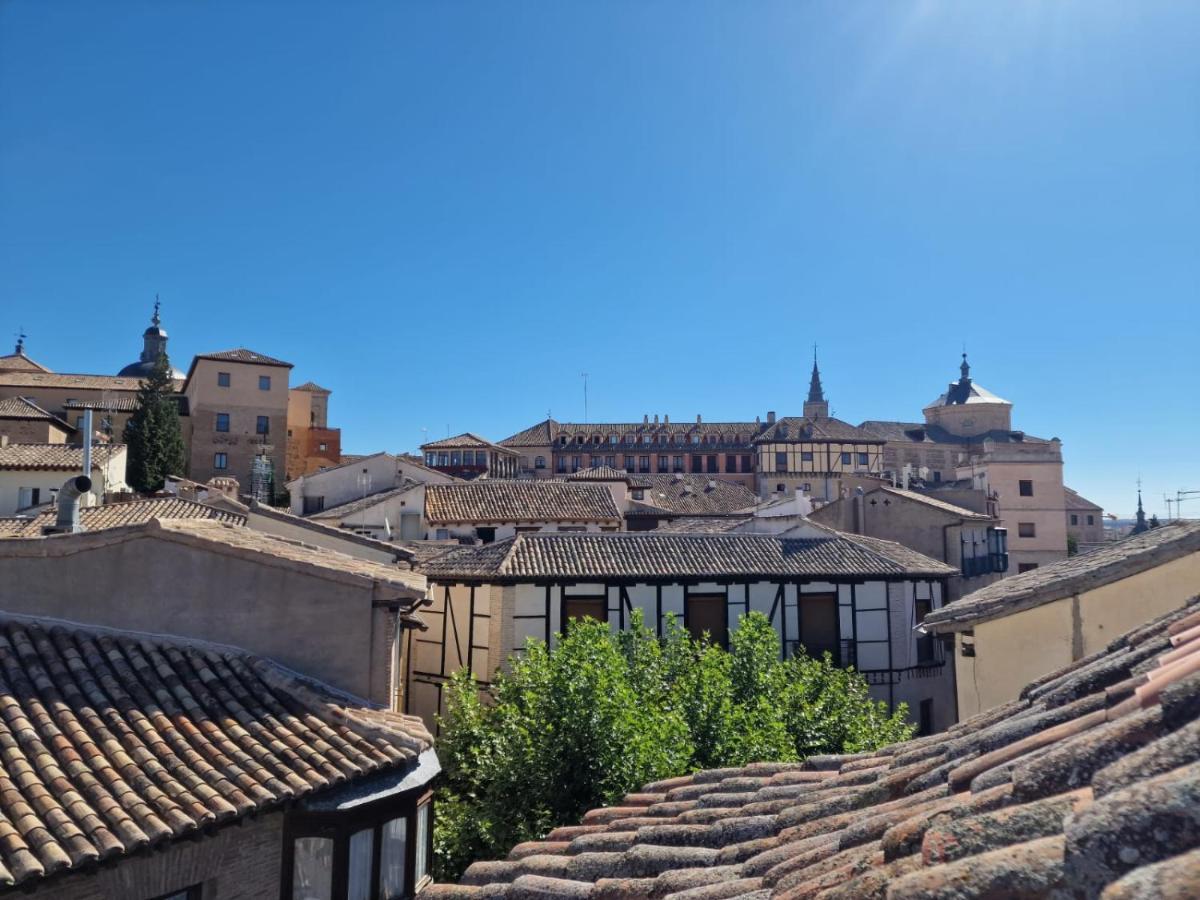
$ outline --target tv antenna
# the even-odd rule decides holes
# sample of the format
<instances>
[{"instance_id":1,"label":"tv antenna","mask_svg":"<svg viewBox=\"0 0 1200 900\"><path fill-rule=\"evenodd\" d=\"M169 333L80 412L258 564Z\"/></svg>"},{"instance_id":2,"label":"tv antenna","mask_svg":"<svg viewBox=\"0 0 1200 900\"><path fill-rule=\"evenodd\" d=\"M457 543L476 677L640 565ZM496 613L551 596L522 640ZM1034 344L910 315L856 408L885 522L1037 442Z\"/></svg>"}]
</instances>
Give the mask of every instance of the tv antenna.
<instances>
[{"instance_id":1,"label":"tv antenna","mask_svg":"<svg viewBox=\"0 0 1200 900\"><path fill-rule=\"evenodd\" d=\"M585 372L581 372L581 377L583 380L584 415L584 421L585 423L590 421L588 417L588 382L589 374Z\"/></svg>"}]
</instances>

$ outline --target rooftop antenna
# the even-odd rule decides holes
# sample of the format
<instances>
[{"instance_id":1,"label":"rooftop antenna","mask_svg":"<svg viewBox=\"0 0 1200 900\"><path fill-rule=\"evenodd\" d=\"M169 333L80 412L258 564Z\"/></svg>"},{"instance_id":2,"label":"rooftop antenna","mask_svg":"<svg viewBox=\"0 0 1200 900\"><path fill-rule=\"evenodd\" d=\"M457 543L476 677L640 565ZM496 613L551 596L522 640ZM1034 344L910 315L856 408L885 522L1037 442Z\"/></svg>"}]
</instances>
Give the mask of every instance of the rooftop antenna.
<instances>
[{"instance_id":1,"label":"rooftop antenna","mask_svg":"<svg viewBox=\"0 0 1200 900\"><path fill-rule=\"evenodd\" d=\"M583 420L585 423L590 421L588 417L588 373L584 372L581 375L583 382L584 411L585 415Z\"/></svg>"}]
</instances>

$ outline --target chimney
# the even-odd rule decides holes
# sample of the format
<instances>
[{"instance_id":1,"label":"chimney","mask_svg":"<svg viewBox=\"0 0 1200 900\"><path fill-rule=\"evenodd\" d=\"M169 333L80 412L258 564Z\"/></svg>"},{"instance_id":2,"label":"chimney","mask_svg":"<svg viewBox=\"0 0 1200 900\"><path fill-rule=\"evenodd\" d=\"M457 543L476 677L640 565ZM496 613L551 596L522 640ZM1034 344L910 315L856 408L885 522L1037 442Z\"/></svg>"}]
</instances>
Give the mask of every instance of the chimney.
<instances>
[{"instance_id":1,"label":"chimney","mask_svg":"<svg viewBox=\"0 0 1200 900\"><path fill-rule=\"evenodd\" d=\"M757 427L761 425L761 417L756 415L755 423Z\"/></svg>"},{"instance_id":2,"label":"chimney","mask_svg":"<svg viewBox=\"0 0 1200 900\"><path fill-rule=\"evenodd\" d=\"M643 424L649 424L649 416L648 414L644 414Z\"/></svg>"},{"instance_id":3,"label":"chimney","mask_svg":"<svg viewBox=\"0 0 1200 900\"><path fill-rule=\"evenodd\" d=\"M865 514L864 489L860 486L855 488L853 497L852 526L852 533L864 534Z\"/></svg>"},{"instance_id":4,"label":"chimney","mask_svg":"<svg viewBox=\"0 0 1200 900\"><path fill-rule=\"evenodd\" d=\"M43 534L70 533L77 533L83 530L79 520L80 498L92 488L91 478L86 475L79 475L67 480L57 493L57 517L55 525L46 527Z\"/></svg>"},{"instance_id":5,"label":"chimney","mask_svg":"<svg viewBox=\"0 0 1200 900\"><path fill-rule=\"evenodd\" d=\"M696 422L697 424L701 424L702 423L702 419L700 414L697 414L696 418Z\"/></svg>"},{"instance_id":6,"label":"chimney","mask_svg":"<svg viewBox=\"0 0 1200 900\"><path fill-rule=\"evenodd\" d=\"M663 419L663 423L664 425L669 424L669 415L665 414L664 413Z\"/></svg>"},{"instance_id":7,"label":"chimney","mask_svg":"<svg viewBox=\"0 0 1200 900\"><path fill-rule=\"evenodd\" d=\"M768 425L774 424L776 420L776 415L775 411L768 411L767 416L767 421Z\"/></svg>"},{"instance_id":8,"label":"chimney","mask_svg":"<svg viewBox=\"0 0 1200 900\"><path fill-rule=\"evenodd\" d=\"M657 425L659 424L659 415L655 413L654 418L654 424Z\"/></svg>"}]
</instances>

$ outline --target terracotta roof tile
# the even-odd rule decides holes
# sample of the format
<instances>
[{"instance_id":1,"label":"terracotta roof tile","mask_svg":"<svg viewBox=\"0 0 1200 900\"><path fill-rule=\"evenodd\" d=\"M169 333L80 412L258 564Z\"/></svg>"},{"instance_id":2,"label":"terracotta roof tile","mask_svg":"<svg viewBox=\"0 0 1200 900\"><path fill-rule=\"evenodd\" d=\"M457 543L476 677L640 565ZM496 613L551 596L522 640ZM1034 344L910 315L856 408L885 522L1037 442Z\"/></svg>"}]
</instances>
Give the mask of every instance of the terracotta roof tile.
<instances>
[{"instance_id":1,"label":"terracotta roof tile","mask_svg":"<svg viewBox=\"0 0 1200 900\"><path fill-rule=\"evenodd\" d=\"M47 875L128 854L256 813L362 776L410 766L432 739L418 719L370 708L357 699L231 647L3 614L0 626L0 886L31 886Z\"/></svg>"},{"instance_id":2,"label":"terracotta roof tile","mask_svg":"<svg viewBox=\"0 0 1200 900\"><path fill-rule=\"evenodd\" d=\"M244 363L292 368L292 364L245 348L236 348L230 350L199 354L194 359L220 360Z\"/></svg>"},{"instance_id":3,"label":"terracotta roof tile","mask_svg":"<svg viewBox=\"0 0 1200 900\"><path fill-rule=\"evenodd\" d=\"M801 764L701 772L644 787L644 793L666 797L646 807L625 801L585 817L598 831L556 828L544 849L530 841L504 863L477 863L463 879L477 888L434 886L429 898L478 896L496 900L579 897L848 898L954 898L1102 896L1109 898L1192 897L1200 893L1200 673L1163 659L1170 651L1168 628L1200 615L1200 597L1187 608L1160 618L1113 641L1104 657L1059 672L1017 701L960 723L946 732L864 754L814 757ZM1146 683L1161 671L1166 685L1159 693L1120 694L1115 702L1095 680L1097 662L1112 659L1123 672L1104 670L1126 682L1148 646L1157 647ZM1077 699L1051 707L1050 699L1077 695Z\"/></svg>"},{"instance_id":4,"label":"terracotta roof tile","mask_svg":"<svg viewBox=\"0 0 1200 900\"><path fill-rule=\"evenodd\" d=\"M421 450L444 448L491 448L507 454L514 453L510 448L498 445L471 432L467 432L458 435L421 444Z\"/></svg>"},{"instance_id":5,"label":"terracotta roof tile","mask_svg":"<svg viewBox=\"0 0 1200 900\"><path fill-rule=\"evenodd\" d=\"M83 448L64 444L9 444L0 448L0 470L47 470L80 471L83 464ZM93 468L102 467L113 457L125 451L125 444L99 444L92 447L92 458Z\"/></svg>"},{"instance_id":6,"label":"terracotta roof tile","mask_svg":"<svg viewBox=\"0 0 1200 900\"><path fill-rule=\"evenodd\" d=\"M80 523L86 532L92 532L130 525L144 524L154 519L190 519L207 520L238 525L245 524L246 516L177 497L159 497L112 503L80 509ZM39 537L43 532L43 528L55 524L56 512L51 510L25 520L5 520L9 522L23 521L25 526L0 529L1 536Z\"/></svg>"},{"instance_id":7,"label":"terracotta roof tile","mask_svg":"<svg viewBox=\"0 0 1200 900\"><path fill-rule=\"evenodd\" d=\"M517 481L484 479L463 483L426 485L425 494L425 518L430 524L475 523L599 521L609 523L619 522L621 516L610 491L605 487L595 484L540 481Z\"/></svg>"},{"instance_id":8,"label":"terracotta roof tile","mask_svg":"<svg viewBox=\"0 0 1200 900\"><path fill-rule=\"evenodd\" d=\"M732 514L747 511L758 504L758 496L743 485L711 476L687 473L672 474L650 474L637 476L641 484L636 486L644 489L643 500L631 504L630 515L647 515L651 516L672 515L704 516Z\"/></svg>"},{"instance_id":9,"label":"terracotta roof tile","mask_svg":"<svg viewBox=\"0 0 1200 900\"><path fill-rule=\"evenodd\" d=\"M8 386L38 388L72 388L96 390L113 390L134 393L139 389L139 378L76 373L24 372L2 372L0 376L0 387Z\"/></svg>"},{"instance_id":10,"label":"terracotta roof tile","mask_svg":"<svg viewBox=\"0 0 1200 900\"><path fill-rule=\"evenodd\" d=\"M0 418L7 419L36 420L57 422L69 430L73 430L69 425L28 399L22 397L0 398Z\"/></svg>"},{"instance_id":11,"label":"terracotta roof tile","mask_svg":"<svg viewBox=\"0 0 1200 900\"><path fill-rule=\"evenodd\" d=\"M602 534L526 533L492 544L454 548L418 566L432 580L451 578L515 580L549 577L585 578L599 576L622 578L719 577L738 575L801 576L926 575L939 578L952 572L948 566L891 542L835 533L832 538L794 539L763 535L660 534L652 532Z\"/></svg>"}]
</instances>

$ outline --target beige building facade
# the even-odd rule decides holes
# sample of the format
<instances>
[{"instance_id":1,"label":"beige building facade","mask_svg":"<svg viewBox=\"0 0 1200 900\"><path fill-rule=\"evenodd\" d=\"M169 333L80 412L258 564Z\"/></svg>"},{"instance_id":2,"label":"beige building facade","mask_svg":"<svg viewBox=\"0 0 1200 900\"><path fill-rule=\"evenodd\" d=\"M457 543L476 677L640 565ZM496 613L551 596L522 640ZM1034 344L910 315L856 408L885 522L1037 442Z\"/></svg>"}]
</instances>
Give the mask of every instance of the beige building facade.
<instances>
[{"instance_id":1,"label":"beige building facade","mask_svg":"<svg viewBox=\"0 0 1200 900\"><path fill-rule=\"evenodd\" d=\"M1164 526L1111 544L1101 549L1003 580L970 594L926 618L925 627L933 633L953 636L959 714L962 719L1016 699L1025 685L1105 650L1114 638L1151 618L1185 606L1196 594L1200 579L1200 521Z\"/></svg>"},{"instance_id":2,"label":"beige building facade","mask_svg":"<svg viewBox=\"0 0 1200 900\"><path fill-rule=\"evenodd\" d=\"M12 516L21 511L53 501L66 480L83 473L83 448L62 444L9 444L6 438L0 437L0 516ZM93 448L91 471L92 488L80 498L81 507L97 506L108 495L127 491L126 476L127 448L122 444L103 444Z\"/></svg>"},{"instance_id":3,"label":"beige building facade","mask_svg":"<svg viewBox=\"0 0 1200 900\"><path fill-rule=\"evenodd\" d=\"M290 364L243 348L232 350L199 355L194 358L188 371L182 392L187 401L189 416L185 426L188 449L188 478L202 482L214 477L233 476L249 492L253 492L255 460L264 459L275 492L283 485L286 465Z\"/></svg>"},{"instance_id":4,"label":"beige building facade","mask_svg":"<svg viewBox=\"0 0 1200 900\"><path fill-rule=\"evenodd\" d=\"M339 464L341 460L341 440L340 429L328 427L328 412L330 391L310 381L289 390L287 416L287 481Z\"/></svg>"}]
</instances>

